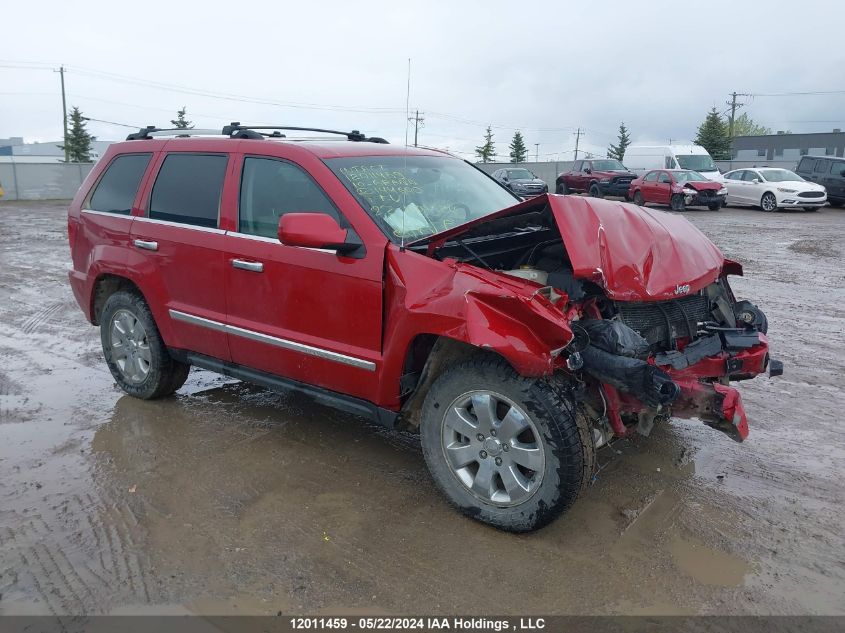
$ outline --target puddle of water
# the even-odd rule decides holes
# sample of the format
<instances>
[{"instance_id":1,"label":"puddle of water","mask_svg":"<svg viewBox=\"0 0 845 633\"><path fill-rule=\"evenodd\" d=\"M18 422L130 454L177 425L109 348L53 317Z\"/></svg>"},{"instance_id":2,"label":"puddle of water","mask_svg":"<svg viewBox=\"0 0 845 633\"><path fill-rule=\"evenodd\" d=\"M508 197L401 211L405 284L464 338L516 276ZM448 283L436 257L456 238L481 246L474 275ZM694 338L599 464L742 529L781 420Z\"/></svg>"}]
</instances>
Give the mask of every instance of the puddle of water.
<instances>
[{"instance_id":1,"label":"puddle of water","mask_svg":"<svg viewBox=\"0 0 845 633\"><path fill-rule=\"evenodd\" d=\"M694 537L675 535L669 544L669 550L676 564L681 571L701 583L726 587L743 585L746 576L751 570L751 566L745 561L740 558L719 550L709 547Z\"/></svg>"}]
</instances>

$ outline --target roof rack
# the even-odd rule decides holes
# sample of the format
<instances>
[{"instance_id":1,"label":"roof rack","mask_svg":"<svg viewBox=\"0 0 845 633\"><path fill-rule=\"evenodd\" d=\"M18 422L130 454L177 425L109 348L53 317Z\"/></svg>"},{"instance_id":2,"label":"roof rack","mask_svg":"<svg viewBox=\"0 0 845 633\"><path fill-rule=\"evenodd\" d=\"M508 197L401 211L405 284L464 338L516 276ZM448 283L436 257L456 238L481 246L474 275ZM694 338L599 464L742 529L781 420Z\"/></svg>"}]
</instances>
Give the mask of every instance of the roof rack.
<instances>
[{"instance_id":1,"label":"roof rack","mask_svg":"<svg viewBox=\"0 0 845 633\"><path fill-rule=\"evenodd\" d=\"M274 130L273 134L266 136L275 137L283 137L279 130L298 131L307 131L346 136L348 140L358 142L363 142L388 143L385 139L378 137L367 137L357 130L349 132L318 128L287 126L243 126L238 122L234 122L223 128L223 134L235 138L262 138L265 136L256 131L265 130Z\"/></svg>"},{"instance_id":2,"label":"roof rack","mask_svg":"<svg viewBox=\"0 0 845 633\"><path fill-rule=\"evenodd\" d=\"M284 126L245 126L237 122L233 122L220 130L184 128L159 128L155 126L148 126L127 136L126 141L151 139L155 136L162 136L166 134L171 134L177 137L187 137L199 135L221 135L236 139L253 139L262 140L268 138L286 138L280 130L318 132L345 136L350 141L388 144L384 138L376 137L367 137L357 130L346 132L319 128ZM263 130L273 131L268 133Z\"/></svg>"}]
</instances>

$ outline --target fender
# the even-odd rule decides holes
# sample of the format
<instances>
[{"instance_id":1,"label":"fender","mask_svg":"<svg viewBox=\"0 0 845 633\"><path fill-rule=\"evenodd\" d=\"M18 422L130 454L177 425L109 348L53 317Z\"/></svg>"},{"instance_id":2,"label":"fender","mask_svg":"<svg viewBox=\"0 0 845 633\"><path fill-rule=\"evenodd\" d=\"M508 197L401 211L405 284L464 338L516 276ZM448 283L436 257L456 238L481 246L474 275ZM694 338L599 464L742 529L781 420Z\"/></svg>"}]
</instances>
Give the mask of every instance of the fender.
<instances>
[{"instance_id":1,"label":"fender","mask_svg":"<svg viewBox=\"0 0 845 633\"><path fill-rule=\"evenodd\" d=\"M522 280L512 279L506 275L449 260L440 261L390 244L387 249L385 283L384 363L380 382L378 404L395 409L399 404L399 383L405 359L413 340L420 334L440 336L499 354L521 375L537 377L551 375L556 365L557 354L573 339L573 334L561 309Z\"/></svg>"}]
</instances>

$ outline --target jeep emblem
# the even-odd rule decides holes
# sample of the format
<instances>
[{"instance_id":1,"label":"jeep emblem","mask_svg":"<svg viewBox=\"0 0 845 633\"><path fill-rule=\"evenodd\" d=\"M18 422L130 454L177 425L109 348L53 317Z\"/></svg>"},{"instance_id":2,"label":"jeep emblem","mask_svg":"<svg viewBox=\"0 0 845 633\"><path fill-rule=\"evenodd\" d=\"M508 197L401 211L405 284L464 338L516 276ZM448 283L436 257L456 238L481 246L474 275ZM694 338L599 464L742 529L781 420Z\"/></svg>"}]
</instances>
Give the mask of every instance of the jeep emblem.
<instances>
[{"instance_id":1,"label":"jeep emblem","mask_svg":"<svg viewBox=\"0 0 845 633\"><path fill-rule=\"evenodd\" d=\"M682 284L684 285L678 284L674 290L674 294L677 295L687 294L690 290L690 285L688 284Z\"/></svg>"}]
</instances>

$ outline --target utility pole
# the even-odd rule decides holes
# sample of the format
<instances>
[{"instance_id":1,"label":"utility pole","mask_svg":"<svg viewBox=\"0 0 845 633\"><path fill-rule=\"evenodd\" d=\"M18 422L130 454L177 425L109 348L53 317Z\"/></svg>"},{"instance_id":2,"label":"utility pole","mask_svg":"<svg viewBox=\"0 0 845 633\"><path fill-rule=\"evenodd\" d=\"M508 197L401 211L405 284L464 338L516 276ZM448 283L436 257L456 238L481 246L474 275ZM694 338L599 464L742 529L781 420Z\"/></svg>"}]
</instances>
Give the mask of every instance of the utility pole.
<instances>
[{"instance_id":1,"label":"utility pole","mask_svg":"<svg viewBox=\"0 0 845 633\"><path fill-rule=\"evenodd\" d=\"M741 103L737 103L737 96L751 96L750 94L733 92L731 94L731 101L727 103L730 107L729 128L729 139L733 139L734 134L735 111L745 105Z\"/></svg>"},{"instance_id":2,"label":"utility pole","mask_svg":"<svg viewBox=\"0 0 845 633\"><path fill-rule=\"evenodd\" d=\"M409 117L408 121L414 121L415 126L414 130L414 146L417 147L418 141L418 129L423 126L424 117L420 115L419 110L415 110L415 117Z\"/></svg>"},{"instance_id":3,"label":"utility pole","mask_svg":"<svg viewBox=\"0 0 845 633\"><path fill-rule=\"evenodd\" d=\"M53 72L59 72L61 85L63 118L63 131L65 162L69 162L68 132L67 123L66 98L64 76L65 69L62 64L59 70Z\"/></svg>"},{"instance_id":4,"label":"utility pole","mask_svg":"<svg viewBox=\"0 0 845 633\"><path fill-rule=\"evenodd\" d=\"M576 138L576 144L574 154L574 160L577 160L578 158L579 145L580 137L582 133L579 126L576 133L575 132Z\"/></svg>"},{"instance_id":5,"label":"utility pole","mask_svg":"<svg viewBox=\"0 0 845 633\"><path fill-rule=\"evenodd\" d=\"M539 143L535 143L535 162L539 162Z\"/></svg>"}]
</instances>

